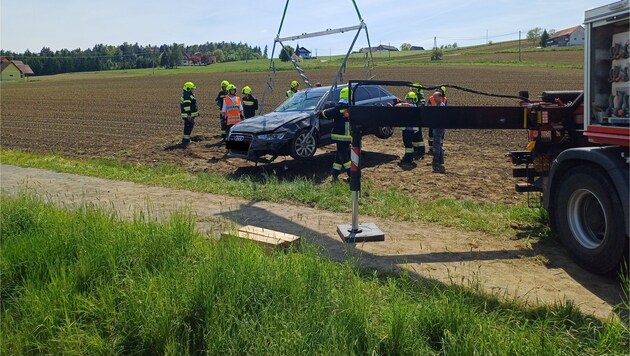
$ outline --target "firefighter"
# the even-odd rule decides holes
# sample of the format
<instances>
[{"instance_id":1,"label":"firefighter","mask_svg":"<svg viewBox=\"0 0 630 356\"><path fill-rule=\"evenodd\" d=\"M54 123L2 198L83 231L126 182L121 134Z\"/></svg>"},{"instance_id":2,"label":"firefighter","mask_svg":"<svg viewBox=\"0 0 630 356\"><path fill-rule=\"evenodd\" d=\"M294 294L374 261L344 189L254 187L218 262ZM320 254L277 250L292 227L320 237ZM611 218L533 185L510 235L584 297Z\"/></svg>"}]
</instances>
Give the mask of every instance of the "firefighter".
<instances>
[{"instance_id":1,"label":"firefighter","mask_svg":"<svg viewBox=\"0 0 630 356\"><path fill-rule=\"evenodd\" d=\"M445 173L444 160L444 156L443 143L445 128L433 128L433 154L432 167L434 173ZM447 100L444 94L444 88L443 86L440 88L435 90L434 94L431 96L427 102L427 106L447 106Z\"/></svg>"},{"instance_id":2,"label":"firefighter","mask_svg":"<svg viewBox=\"0 0 630 356\"><path fill-rule=\"evenodd\" d=\"M350 176L350 148L351 140L349 118L347 110L348 104L348 99L349 91L347 86L341 89L339 96L339 101L336 105L321 112L320 115L325 118L333 119L334 121L331 137L336 144L336 154L332 169L332 182L338 182L338 178L343 168Z\"/></svg>"},{"instance_id":3,"label":"firefighter","mask_svg":"<svg viewBox=\"0 0 630 356\"><path fill-rule=\"evenodd\" d=\"M224 119L226 123L226 136L229 135L229 132L232 126L241 121L244 117L243 112L243 108L241 98L236 95L237 87L230 83L227 87L228 95L223 98L223 103L221 111Z\"/></svg>"},{"instance_id":4,"label":"firefighter","mask_svg":"<svg viewBox=\"0 0 630 356\"><path fill-rule=\"evenodd\" d=\"M402 131L402 135L405 152L403 157L400 163L404 166L409 166L413 165L414 153L413 138L415 134L419 129L418 127L405 127ZM411 91L406 94L403 102L401 102L395 105L397 107L415 107L418 100L418 97L416 93Z\"/></svg>"},{"instance_id":5,"label":"firefighter","mask_svg":"<svg viewBox=\"0 0 630 356\"><path fill-rule=\"evenodd\" d=\"M294 80L291 83L290 88L291 89L287 90L286 95L287 98L291 98L298 90L299 85L298 81Z\"/></svg>"},{"instance_id":6,"label":"firefighter","mask_svg":"<svg viewBox=\"0 0 630 356\"><path fill-rule=\"evenodd\" d=\"M434 137L434 132L432 128L429 128L429 133L428 131L429 139L429 150L428 154L431 155L435 154L434 153L433 145ZM440 91L442 99L442 101L440 102L444 103L444 106L448 105L448 103L447 99L445 95L446 87L444 86L439 87L441 88L436 89L436 92ZM426 104L428 106L441 106L438 104L440 103L435 101L435 99L432 100L433 96L431 96ZM442 142L444 139L444 137L442 137Z\"/></svg>"},{"instance_id":7,"label":"firefighter","mask_svg":"<svg viewBox=\"0 0 630 356\"><path fill-rule=\"evenodd\" d=\"M252 94L252 90L249 86L245 86L242 90L243 96L241 100L243 108L244 118L247 119L255 116L258 109L258 99Z\"/></svg>"},{"instance_id":8,"label":"firefighter","mask_svg":"<svg viewBox=\"0 0 630 356\"><path fill-rule=\"evenodd\" d=\"M227 87L230 83L226 80L223 80L220 85L221 85L221 89L217 95L215 101L219 109L220 114L219 116L220 120L221 134L221 138L225 140L226 136L226 124L225 119L222 114L223 101L224 97L228 95Z\"/></svg>"},{"instance_id":9,"label":"firefighter","mask_svg":"<svg viewBox=\"0 0 630 356\"><path fill-rule=\"evenodd\" d=\"M423 140L423 136L422 127L418 127L414 132L412 140L412 144L414 149L414 153L413 156L414 160L420 160L424 159L425 153L425 144ZM425 106L426 102L422 85L418 83L414 83L414 86L410 87L410 91L415 93L417 97L415 101L415 106Z\"/></svg>"},{"instance_id":10,"label":"firefighter","mask_svg":"<svg viewBox=\"0 0 630 356\"><path fill-rule=\"evenodd\" d=\"M181 117L183 121L184 127L182 141L179 147L186 148L191 140L191 135L195 122L195 118L199 116L196 99L193 92L196 87L193 82L186 82L183 86L183 90L180 102Z\"/></svg>"}]
</instances>

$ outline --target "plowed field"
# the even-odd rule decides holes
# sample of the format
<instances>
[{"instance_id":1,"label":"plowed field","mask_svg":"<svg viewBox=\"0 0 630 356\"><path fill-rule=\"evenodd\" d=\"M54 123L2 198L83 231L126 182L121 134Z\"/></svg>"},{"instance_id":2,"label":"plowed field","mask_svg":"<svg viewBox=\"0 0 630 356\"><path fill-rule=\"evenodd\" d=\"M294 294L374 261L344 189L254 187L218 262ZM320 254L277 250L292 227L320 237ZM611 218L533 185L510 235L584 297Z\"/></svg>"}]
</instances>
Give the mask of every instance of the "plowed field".
<instances>
[{"instance_id":1,"label":"plowed field","mask_svg":"<svg viewBox=\"0 0 630 356\"><path fill-rule=\"evenodd\" d=\"M58 152L69 156L111 158L129 162L141 162L152 165L167 161L193 171L211 171L233 176L259 174L273 172L282 179L304 176L319 182L327 181L333 158L332 147L320 149L315 157L306 163L280 158L273 164L261 166L243 160L224 157L225 149L217 144L219 131L218 110L214 102L221 80L229 80L240 88L248 84L260 99L268 73L225 73L220 75L214 74L178 75L100 79L92 79L60 80L51 79L3 86L1 92L1 142L3 148L42 152ZM502 157L506 151L523 149L526 144L526 132L522 130L447 130L445 144L447 174L432 174L427 160L418 162L416 169L402 170L398 165L403 149L400 130L387 141L369 137L364 140L363 177L386 187L397 187L420 199L446 197L512 204L525 201L525 197L514 192L511 165ZM452 84L492 93L515 94L520 90L528 90L533 98L545 90L568 90L582 88L583 75L580 69L440 65L436 66L402 67L377 67L377 79L417 81L427 85ZM182 83L190 80L196 83L201 115L193 132L197 140L189 149L168 151L164 148L180 140L182 127L178 105ZM515 100L491 98L451 89L447 94L450 105L516 105ZM285 89L283 85L296 78L295 71L278 73L275 82L280 83L265 105L267 112L283 100ZM331 69L308 72L313 81L331 82L337 72ZM362 69L349 69L344 79L365 77ZM394 91L398 95L404 95L404 90Z\"/></svg>"}]
</instances>

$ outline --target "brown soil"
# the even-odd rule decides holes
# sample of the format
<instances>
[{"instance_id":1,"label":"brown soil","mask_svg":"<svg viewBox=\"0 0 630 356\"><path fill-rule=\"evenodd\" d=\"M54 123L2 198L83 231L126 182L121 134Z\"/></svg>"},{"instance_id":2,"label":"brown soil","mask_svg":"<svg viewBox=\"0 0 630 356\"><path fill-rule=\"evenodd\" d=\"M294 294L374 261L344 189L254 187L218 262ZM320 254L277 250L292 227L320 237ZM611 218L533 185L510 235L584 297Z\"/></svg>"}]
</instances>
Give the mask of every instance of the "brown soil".
<instances>
[{"instance_id":1,"label":"brown soil","mask_svg":"<svg viewBox=\"0 0 630 356\"><path fill-rule=\"evenodd\" d=\"M165 163L178 165L192 172L209 171L235 177L274 174L281 179L304 177L319 182L327 182L333 158L331 147L321 148L315 157L303 163L284 157L269 165L257 165L243 160L224 157L225 149L218 144L218 110L213 101L221 80L226 79L240 87L248 84L260 98L267 78L267 73L226 73L128 78L65 80L48 79L16 85L3 85L1 95L0 137L2 148L39 152L54 152L81 158L103 158L154 165ZM523 295L533 301L551 302L567 298L573 300L586 311L607 317L613 304L619 302L618 282L593 276L575 266L560 247L499 238L438 227L428 224L376 220L388 237L386 242L356 246L378 265L402 265L422 275L460 282L477 276L486 289L509 295ZM524 149L527 133L523 130L447 130L445 144L447 174L433 174L425 161L419 161L415 169L402 170L398 165L403 149L400 131L387 141L368 136L364 141L362 162L364 178L384 188L396 188L419 200L428 200L442 197L508 204L525 203L526 196L515 193L510 164L504 160L504 152ZM520 90L528 90L533 97L545 90L568 90L582 87L582 71L578 69L455 66L446 65L409 68L379 67L377 79L410 80L428 85L448 83L494 93L515 94ZM347 223L348 215L341 216L305 208L290 208L263 203L243 202L230 204L239 211L258 212L250 220L286 232L296 233L303 229L340 250L334 227L339 223ZM202 114L193 132L197 141L185 150L164 150L180 140L182 127L178 106L182 83L192 79L198 87L196 94ZM99 181L103 192L114 186L118 198L150 194L153 203L162 204L166 190L131 185L120 188L117 182ZM452 89L448 94L450 105L516 105L514 100L478 96ZM178 192L167 198L172 201L182 194L194 204L204 200L207 209L223 209L226 198ZM330 82L336 72L320 70L308 73L313 81ZM84 179L74 177L72 184L62 184L59 193L80 196L80 187L73 184ZM282 86L266 99L267 112L281 101L285 90ZM279 72L275 83L289 83L295 76L295 72ZM350 69L344 78L363 78L363 70ZM249 218L232 219L235 223L251 223ZM6 168L3 166L2 185L7 186ZM231 218L231 212L218 212L218 216ZM210 214L200 221L212 221L214 215ZM273 214L267 212L268 206L275 206Z\"/></svg>"}]
</instances>

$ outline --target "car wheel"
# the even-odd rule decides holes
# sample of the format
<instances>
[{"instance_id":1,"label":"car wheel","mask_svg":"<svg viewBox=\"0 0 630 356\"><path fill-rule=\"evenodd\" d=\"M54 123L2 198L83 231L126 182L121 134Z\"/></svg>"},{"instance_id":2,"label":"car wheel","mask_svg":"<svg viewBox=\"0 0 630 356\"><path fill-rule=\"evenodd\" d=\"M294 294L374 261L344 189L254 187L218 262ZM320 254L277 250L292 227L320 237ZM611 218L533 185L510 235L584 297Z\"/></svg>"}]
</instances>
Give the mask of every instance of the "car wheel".
<instances>
[{"instance_id":1,"label":"car wheel","mask_svg":"<svg viewBox=\"0 0 630 356\"><path fill-rule=\"evenodd\" d=\"M381 139L386 139L392 136L394 132L394 128L392 127L378 127L375 132L375 136Z\"/></svg>"},{"instance_id":2,"label":"car wheel","mask_svg":"<svg viewBox=\"0 0 630 356\"><path fill-rule=\"evenodd\" d=\"M317 149L318 141L318 134L316 130L311 131L310 129L303 129L297 133L295 137L291 140L291 151L290 155L295 159L304 159L308 158L313 157Z\"/></svg>"}]
</instances>

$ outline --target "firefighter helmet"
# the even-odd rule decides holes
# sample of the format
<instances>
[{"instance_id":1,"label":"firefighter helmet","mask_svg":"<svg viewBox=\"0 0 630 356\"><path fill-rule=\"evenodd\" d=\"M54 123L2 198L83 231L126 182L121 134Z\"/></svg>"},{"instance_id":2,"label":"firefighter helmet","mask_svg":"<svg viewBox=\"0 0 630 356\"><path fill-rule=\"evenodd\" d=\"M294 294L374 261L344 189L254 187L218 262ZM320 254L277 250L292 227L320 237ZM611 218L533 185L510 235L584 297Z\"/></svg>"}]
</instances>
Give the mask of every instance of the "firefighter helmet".
<instances>
[{"instance_id":1,"label":"firefighter helmet","mask_svg":"<svg viewBox=\"0 0 630 356\"><path fill-rule=\"evenodd\" d=\"M226 89L227 89L228 92L232 90L237 90L237 87L236 86L232 84L228 84Z\"/></svg>"},{"instance_id":2,"label":"firefighter helmet","mask_svg":"<svg viewBox=\"0 0 630 356\"><path fill-rule=\"evenodd\" d=\"M186 82L183 86L183 90L188 91L192 89L196 89L196 87L193 82Z\"/></svg>"},{"instance_id":3,"label":"firefighter helmet","mask_svg":"<svg viewBox=\"0 0 630 356\"><path fill-rule=\"evenodd\" d=\"M418 100L418 96L415 92L411 91L410 92L409 91L405 97L405 100L411 99L415 104Z\"/></svg>"},{"instance_id":4,"label":"firefighter helmet","mask_svg":"<svg viewBox=\"0 0 630 356\"><path fill-rule=\"evenodd\" d=\"M244 86L242 90L242 93L248 95L252 93L252 91L250 87L248 86Z\"/></svg>"},{"instance_id":5,"label":"firefighter helmet","mask_svg":"<svg viewBox=\"0 0 630 356\"><path fill-rule=\"evenodd\" d=\"M295 80L294 79L291 83L291 88L295 88L299 86L299 82Z\"/></svg>"},{"instance_id":6,"label":"firefighter helmet","mask_svg":"<svg viewBox=\"0 0 630 356\"><path fill-rule=\"evenodd\" d=\"M227 87L230 83L226 80L224 80L221 82L221 87L224 88L222 87Z\"/></svg>"}]
</instances>

